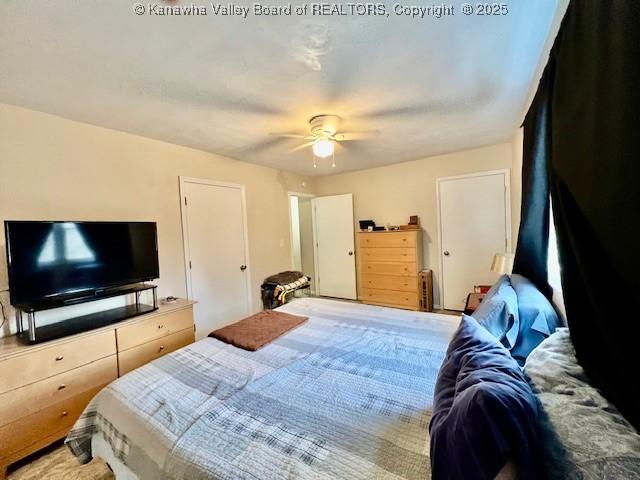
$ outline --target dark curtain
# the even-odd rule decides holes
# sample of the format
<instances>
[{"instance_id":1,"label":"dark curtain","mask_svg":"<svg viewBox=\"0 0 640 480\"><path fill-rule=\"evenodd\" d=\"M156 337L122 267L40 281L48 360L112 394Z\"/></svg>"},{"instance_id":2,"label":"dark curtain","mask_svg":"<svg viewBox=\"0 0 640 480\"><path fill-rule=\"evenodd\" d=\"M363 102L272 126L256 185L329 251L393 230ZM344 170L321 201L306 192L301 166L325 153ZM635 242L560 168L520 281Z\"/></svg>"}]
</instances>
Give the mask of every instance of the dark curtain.
<instances>
[{"instance_id":1,"label":"dark curtain","mask_svg":"<svg viewBox=\"0 0 640 480\"><path fill-rule=\"evenodd\" d=\"M639 321L635 303L640 297L640 105L640 2L624 0L580 0L571 3L552 51L552 78L545 79L553 85L540 84L548 95L540 95L535 101L546 103L548 124L543 132L533 132L551 141L547 162L561 267L561 276L568 322L578 359L590 379L636 428L640 430L640 376ZM531 111L543 109L537 105Z\"/></svg>"},{"instance_id":2,"label":"dark curtain","mask_svg":"<svg viewBox=\"0 0 640 480\"><path fill-rule=\"evenodd\" d=\"M547 66L532 104L523 124L524 133L523 150L521 218L514 261L513 272L520 274L531 280L538 289L550 299L553 291L548 284L547 258L548 253L550 202L549 182L547 172L547 160L550 156L551 140L551 131L549 127L551 105L549 101L551 97L553 76L553 64L551 61Z\"/></svg>"}]
</instances>

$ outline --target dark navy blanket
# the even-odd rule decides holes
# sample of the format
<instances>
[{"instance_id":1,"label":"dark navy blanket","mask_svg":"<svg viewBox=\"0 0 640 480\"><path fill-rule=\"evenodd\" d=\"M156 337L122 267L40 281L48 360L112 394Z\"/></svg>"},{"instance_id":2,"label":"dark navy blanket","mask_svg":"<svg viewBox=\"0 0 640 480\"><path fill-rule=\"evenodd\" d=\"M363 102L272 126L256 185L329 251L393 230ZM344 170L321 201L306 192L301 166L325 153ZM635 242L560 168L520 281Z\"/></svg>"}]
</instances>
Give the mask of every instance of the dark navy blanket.
<instances>
[{"instance_id":1,"label":"dark navy blanket","mask_svg":"<svg viewBox=\"0 0 640 480\"><path fill-rule=\"evenodd\" d=\"M515 464L519 480L545 478L540 469L540 451L537 428L538 402L517 363L495 337L469 316L463 316L459 327L450 343L445 361L440 371L436 384L433 416L430 423L432 476L433 480L452 479L493 479L509 459Z\"/></svg>"}]
</instances>

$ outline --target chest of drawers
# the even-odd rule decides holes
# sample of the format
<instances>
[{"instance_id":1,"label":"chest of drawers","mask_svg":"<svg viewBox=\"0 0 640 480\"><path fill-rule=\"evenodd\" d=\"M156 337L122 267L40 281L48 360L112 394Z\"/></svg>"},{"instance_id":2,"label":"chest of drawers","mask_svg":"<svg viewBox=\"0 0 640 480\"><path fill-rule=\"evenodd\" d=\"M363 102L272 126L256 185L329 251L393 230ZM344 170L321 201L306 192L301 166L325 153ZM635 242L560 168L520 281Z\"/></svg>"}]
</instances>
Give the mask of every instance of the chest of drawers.
<instances>
[{"instance_id":1,"label":"chest of drawers","mask_svg":"<svg viewBox=\"0 0 640 480\"><path fill-rule=\"evenodd\" d=\"M420 230L405 231L363 232L358 233L358 299L364 303L416 310L420 309L418 278L418 273L422 268L422 239Z\"/></svg>"},{"instance_id":2,"label":"chest of drawers","mask_svg":"<svg viewBox=\"0 0 640 480\"><path fill-rule=\"evenodd\" d=\"M180 300L175 304L162 306L157 311L104 328L36 345L23 345L14 337L0 339L0 479L4 477L7 466L64 437L92 398L104 387L121 375L194 341L194 327L192 302Z\"/></svg>"}]
</instances>

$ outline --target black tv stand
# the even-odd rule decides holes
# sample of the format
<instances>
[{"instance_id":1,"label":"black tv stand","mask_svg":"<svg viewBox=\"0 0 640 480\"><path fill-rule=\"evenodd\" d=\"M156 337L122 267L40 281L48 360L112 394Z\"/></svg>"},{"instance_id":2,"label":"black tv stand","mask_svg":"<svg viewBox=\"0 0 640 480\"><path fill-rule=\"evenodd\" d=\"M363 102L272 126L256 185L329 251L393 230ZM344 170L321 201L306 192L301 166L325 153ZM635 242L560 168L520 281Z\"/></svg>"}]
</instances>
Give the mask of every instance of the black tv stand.
<instances>
[{"instance_id":1,"label":"black tv stand","mask_svg":"<svg viewBox=\"0 0 640 480\"><path fill-rule=\"evenodd\" d=\"M149 284L137 284L109 289L98 290L85 295L52 300L46 300L26 305L15 305L18 336L25 343L33 344L55 339L93 329L102 327L154 311L158 309L157 292L157 286ZM136 303L67 319L48 325L36 327L36 313L45 310L121 296L134 294ZM150 290L153 294L153 305L144 304L140 302L140 293ZM23 316L27 316L27 330L23 324Z\"/></svg>"}]
</instances>

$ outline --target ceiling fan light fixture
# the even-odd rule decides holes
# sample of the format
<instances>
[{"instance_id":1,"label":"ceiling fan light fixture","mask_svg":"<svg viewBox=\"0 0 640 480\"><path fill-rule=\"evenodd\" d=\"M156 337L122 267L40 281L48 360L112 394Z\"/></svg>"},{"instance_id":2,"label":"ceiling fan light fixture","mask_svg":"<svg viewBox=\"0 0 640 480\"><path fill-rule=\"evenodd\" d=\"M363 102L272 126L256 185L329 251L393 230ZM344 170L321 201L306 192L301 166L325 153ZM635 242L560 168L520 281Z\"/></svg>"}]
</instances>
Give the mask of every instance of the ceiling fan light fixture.
<instances>
[{"instance_id":1,"label":"ceiling fan light fixture","mask_svg":"<svg viewBox=\"0 0 640 480\"><path fill-rule=\"evenodd\" d=\"M326 158L334 154L334 142L328 139L322 139L315 142L312 147L313 152L315 156L322 158Z\"/></svg>"}]
</instances>

